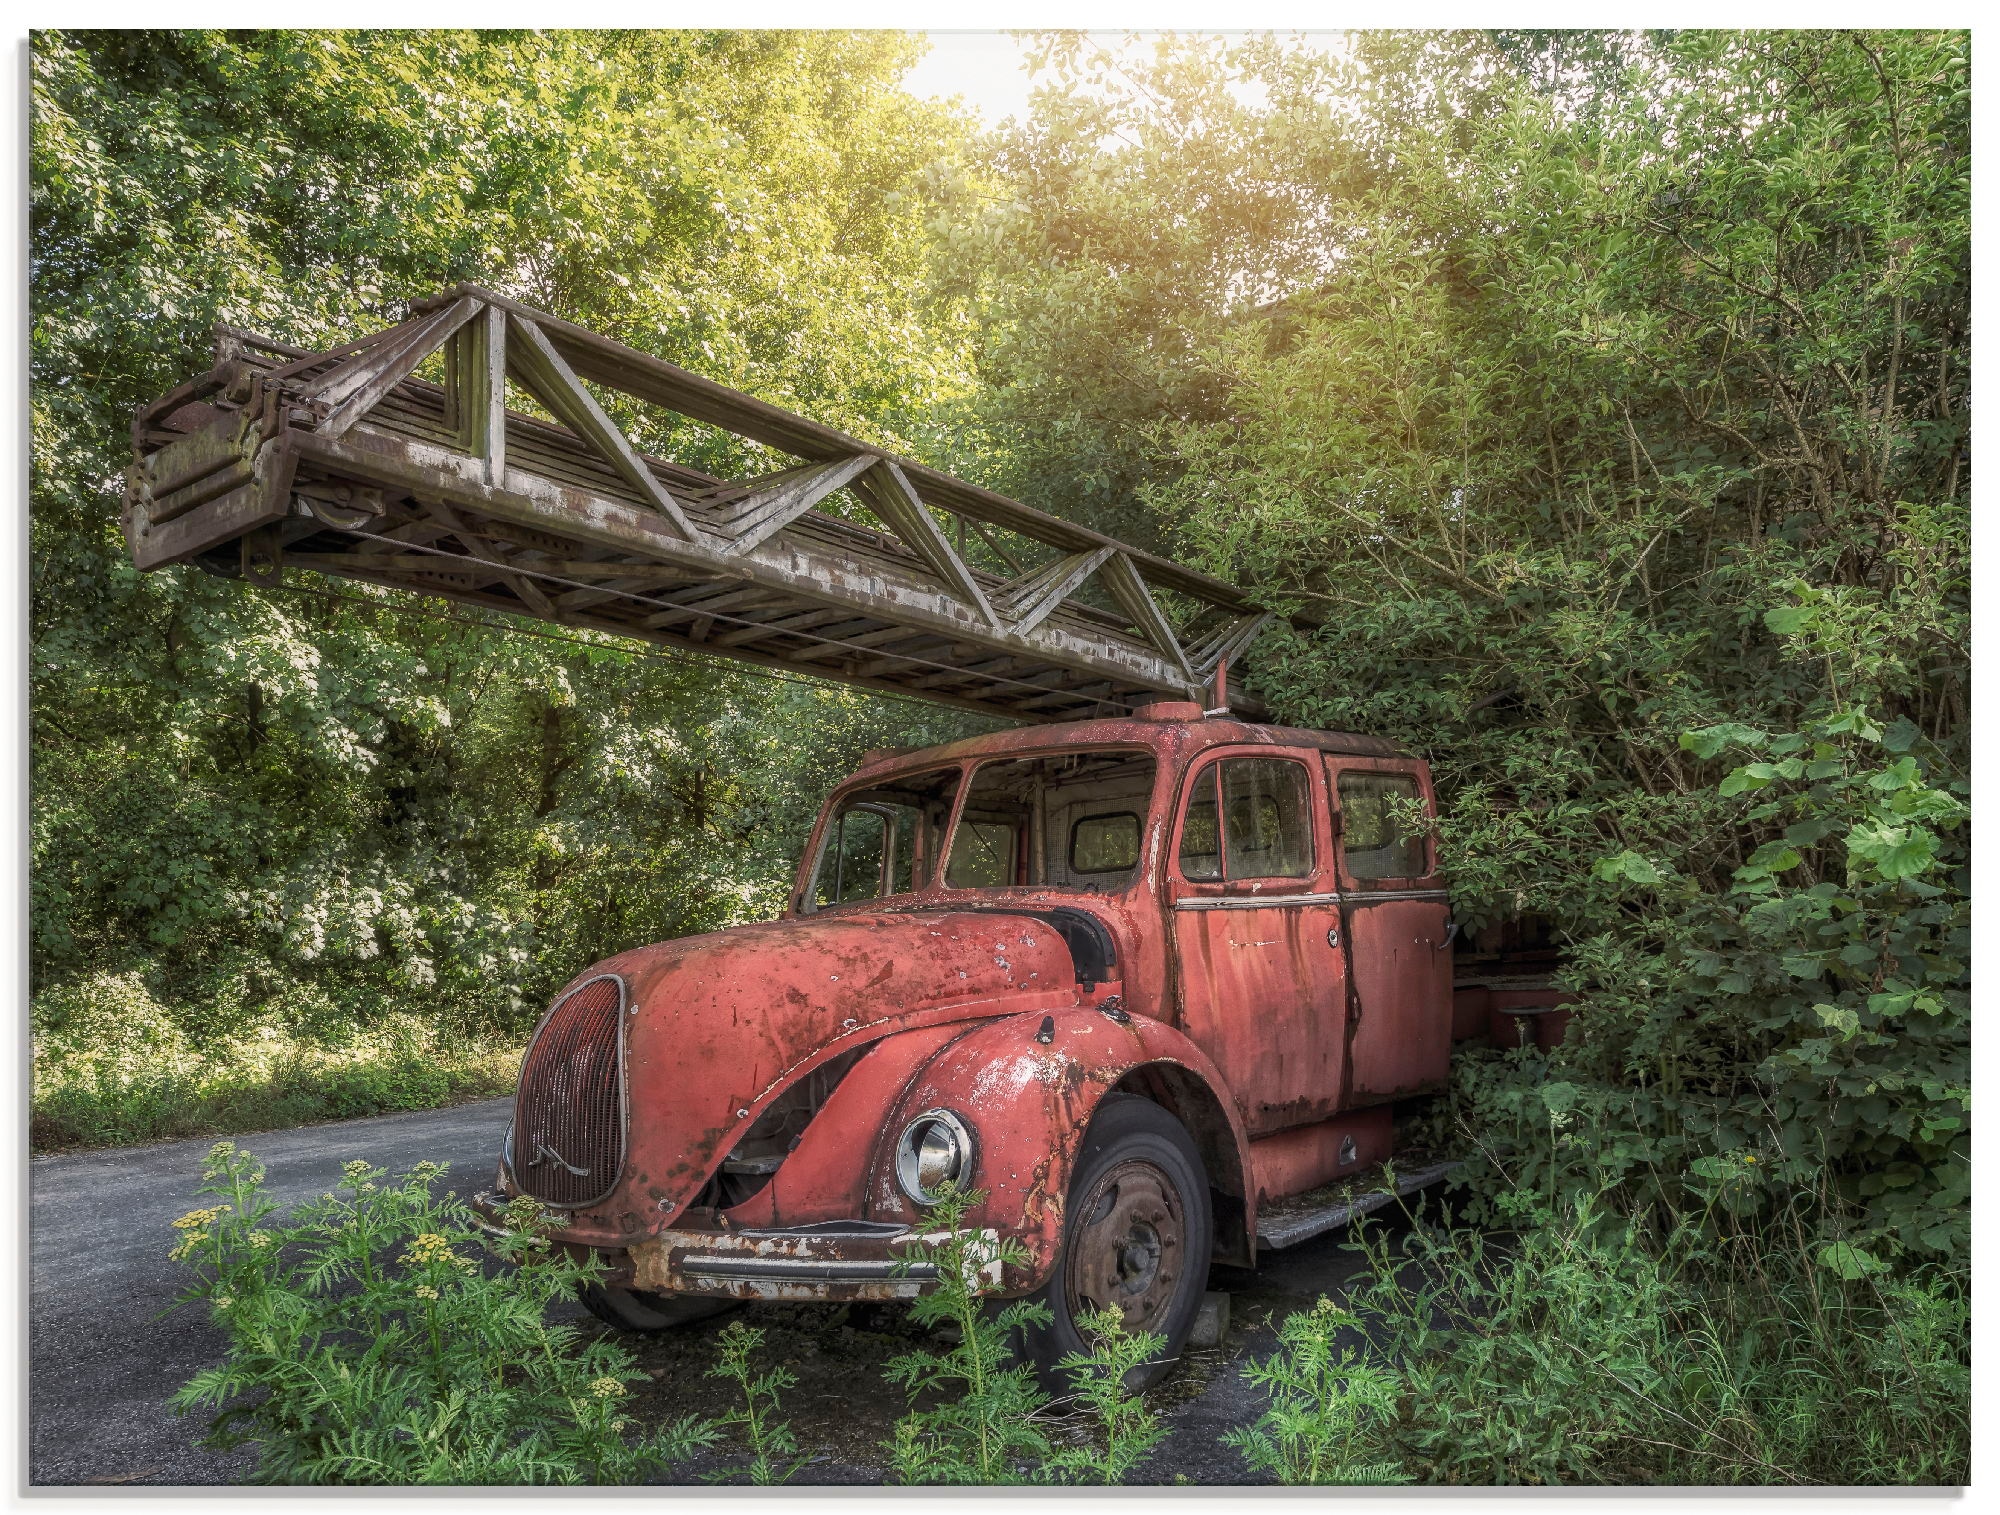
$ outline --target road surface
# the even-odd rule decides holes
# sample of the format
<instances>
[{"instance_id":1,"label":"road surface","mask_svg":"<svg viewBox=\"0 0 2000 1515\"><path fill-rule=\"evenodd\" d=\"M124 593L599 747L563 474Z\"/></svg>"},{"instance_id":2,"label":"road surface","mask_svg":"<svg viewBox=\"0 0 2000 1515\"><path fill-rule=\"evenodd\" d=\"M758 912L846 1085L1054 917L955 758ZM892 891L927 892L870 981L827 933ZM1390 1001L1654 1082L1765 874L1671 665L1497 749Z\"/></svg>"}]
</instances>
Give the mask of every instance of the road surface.
<instances>
[{"instance_id":1,"label":"road surface","mask_svg":"<svg viewBox=\"0 0 2000 1515\"><path fill-rule=\"evenodd\" d=\"M200 1167L212 1137L105 1151L38 1158L31 1163L30 1483L37 1485L200 1485L240 1482L252 1463L250 1452L216 1453L198 1448L199 1418L176 1418L165 1401L193 1372L220 1359L223 1341L200 1306L167 1313L186 1277L169 1259L173 1219L195 1206ZM1322 1292L1338 1295L1359 1269L1357 1254L1339 1250L1345 1235L1335 1233L1267 1258L1258 1273L1219 1269L1213 1286L1232 1290L1233 1326L1220 1349L1192 1353L1152 1397L1174 1433L1136 1481L1233 1484L1250 1481L1240 1457L1217 1441L1222 1431L1256 1418L1262 1402L1240 1375L1244 1357L1271 1349L1270 1317L1310 1306ZM789 1364L801 1381L784 1406L802 1445L818 1455L800 1483L868 1483L883 1478L879 1447L903 1406L901 1393L882 1382L880 1366L919 1338L901 1311L756 1304L737 1316L766 1329L769 1357ZM495 1101L233 1138L267 1164L269 1196L288 1205L330 1190L344 1161L360 1158L399 1173L424 1160L449 1163L452 1186L465 1193L489 1182L511 1102ZM723 1317L666 1337L627 1338L654 1385L636 1401L642 1413L665 1415L711 1406L716 1384L703 1379ZM675 1469L665 1481L689 1480L703 1468Z\"/></svg>"}]
</instances>

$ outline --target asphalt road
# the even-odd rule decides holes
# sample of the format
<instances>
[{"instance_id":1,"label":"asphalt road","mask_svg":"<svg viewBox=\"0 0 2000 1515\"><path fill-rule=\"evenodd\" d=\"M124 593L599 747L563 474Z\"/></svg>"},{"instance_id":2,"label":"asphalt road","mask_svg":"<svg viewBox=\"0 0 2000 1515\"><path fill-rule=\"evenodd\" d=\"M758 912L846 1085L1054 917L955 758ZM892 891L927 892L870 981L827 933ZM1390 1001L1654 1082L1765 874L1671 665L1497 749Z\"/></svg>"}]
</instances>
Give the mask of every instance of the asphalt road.
<instances>
[{"instance_id":1,"label":"asphalt road","mask_svg":"<svg viewBox=\"0 0 2000 1515\"><path fill-rule=\"evenodd\" d=\"M238 1482L251 1463L249 1453L221 1454L200 1449L198 1419L175 1417L165 1401L193 1372L220 1359L222 1341L199 1306L166 1314L185 1279L168 1257L172 1220L195 1205L200 1165L213 1140L202 1139L34 1160L31 1166L30 1484L37 1485L200 1485ZM1174 1433L1136 1481L1233 1484L1251 1481L1239 1455L1219 1443L1220 1432L1253 1419L1263 1406L1240 1372L1244 1358L1271 1350L1271 1320L1343 1290L1361 1266L1336 1233L1267 1257L1257 1273L1218 1268L1212 1287L1232 1292L1232 1327L1220 1348L1192 1353L1151 1398ZM755 1305L739 1316L765 1329L770 1359L787 1363L801 1380L785 1404L801 1445L817 1455L799 1483L870 1483L883 1478L878 1449L904 1402L880 1377L881 1364L916 1343L918 1332L898 1310ZM266 1162L270 1196L286 1204L329 1190L343 1163L358 1157L398 1173L423 1160L449 1163L452 1185L464 1193L487 1183L511 1105L503 1100L234 1138ZM666 1336L627 1338L654 1385L635 1404L642 1415L712 1407L715 1384L701 1379L726 1316ZM699 1475L699 1466L674 1470L675 1481Z\"/></svg>"}]
</instances>

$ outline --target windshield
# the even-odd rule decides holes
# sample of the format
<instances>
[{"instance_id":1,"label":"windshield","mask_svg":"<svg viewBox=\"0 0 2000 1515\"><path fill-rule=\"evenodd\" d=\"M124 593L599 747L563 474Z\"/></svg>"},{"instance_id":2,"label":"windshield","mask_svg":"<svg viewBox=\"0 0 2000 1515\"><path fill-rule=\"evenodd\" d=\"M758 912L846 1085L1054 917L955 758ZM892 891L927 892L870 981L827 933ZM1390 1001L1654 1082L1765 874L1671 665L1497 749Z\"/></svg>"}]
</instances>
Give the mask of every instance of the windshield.
<instances>
[{"instance_id":1,"label":"windshield","mask_svg":"<svg viewBox=\"0 0 2000 1515\"><path fill-rule=\"evenodd\" d=\"M961 775L958 769L940 769L892 780L844 796L827 826L806 908L814 910L837 904L907 893L928 884Z\"/></svg>"},{"instance_id":2,"label":"windshield","mask_svg":"<svg viewBox=\"0 0 2000 1515\"><path fill-rule=\"evenodd\" d=\"M947 884L954 888L986 888L1022 885L1110 891L1126 888L1138 868L1156 768L1152 754L1099 750L984 764L975 772L953 837L947 865Z\"/></svg>"}]
</instances>

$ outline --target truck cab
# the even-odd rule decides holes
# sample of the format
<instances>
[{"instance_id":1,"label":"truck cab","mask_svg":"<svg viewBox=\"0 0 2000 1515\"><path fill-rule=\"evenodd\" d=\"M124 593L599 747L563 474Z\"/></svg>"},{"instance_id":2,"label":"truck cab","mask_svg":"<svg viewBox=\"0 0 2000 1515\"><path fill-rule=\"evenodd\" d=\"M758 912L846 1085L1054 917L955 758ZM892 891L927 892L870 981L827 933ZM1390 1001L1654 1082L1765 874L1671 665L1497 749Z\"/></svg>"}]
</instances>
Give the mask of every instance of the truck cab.
<instances>
[{"instance_id":1,"label":"truck cab","mask_svg":"<svg viewBox=\"0 0 2000 1515\"><path fill-rule=\"evenodd\" d=\"M1053 1320L1024 1343L1044 1373L1081 1342L1077 1318L1105 1305L1168 1341L1156 1374L1178 1353L1199 1308L1211 1260L1255 1264L1259 1210L1367 1171L1391 1155L1391 1104L1442 1086L1452 1041L1452 926L1428 825L1435 804L1425 763L1378 738L1252 724L1184 701L1158 701L1123 717L1023 728L920 751L872 754L823 807L780 919L638 948L595 964L563 988L529 1044L492 1206L526 1193L560 1215L559 1241L602 1254L611 1271L587 1302L625 1329L662 1329L734 1299L892 1299L926 1288L925 1270L905 1261L945 1185L979 1195L963 1224L1019 1242L1022 1261L989 1268L990 1293L1043 1300Z\"/></svg>"}]
</instances>

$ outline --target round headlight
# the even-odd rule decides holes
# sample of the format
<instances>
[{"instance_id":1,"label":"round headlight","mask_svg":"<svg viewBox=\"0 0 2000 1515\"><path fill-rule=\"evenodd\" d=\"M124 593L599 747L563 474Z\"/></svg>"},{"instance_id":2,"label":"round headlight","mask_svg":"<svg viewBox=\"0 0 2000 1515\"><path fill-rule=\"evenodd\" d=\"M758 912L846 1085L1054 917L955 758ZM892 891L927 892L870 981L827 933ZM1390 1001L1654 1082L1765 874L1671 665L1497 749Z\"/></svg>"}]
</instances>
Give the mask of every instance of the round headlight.
<instances>
[{"instance_id":1,"label":"round headlight","mask_svg":"<svg viewBox=\"0 0 2000 1515\"><path fill-rule=\"evenodd\" d=\"M919 1115L905 1127L896 1149L896 1176L905 1193L920 1205L936 1204L940 1189L949 1182L964 1188L971 1176L973 1164L973 1144L970 1130L956 1114L946 1110L932 1110Z\"/></svg>"}]
</instances>

